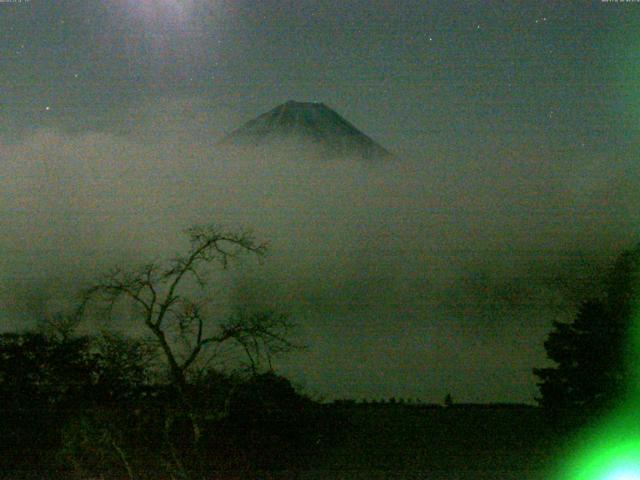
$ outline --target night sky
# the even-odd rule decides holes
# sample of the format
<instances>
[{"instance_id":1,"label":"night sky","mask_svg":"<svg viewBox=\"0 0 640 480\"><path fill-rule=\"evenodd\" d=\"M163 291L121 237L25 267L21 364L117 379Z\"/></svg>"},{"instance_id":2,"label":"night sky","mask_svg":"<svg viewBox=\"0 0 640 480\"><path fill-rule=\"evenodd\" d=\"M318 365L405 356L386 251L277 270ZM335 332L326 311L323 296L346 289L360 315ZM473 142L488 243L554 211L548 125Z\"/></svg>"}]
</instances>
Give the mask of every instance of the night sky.
<instances>
[{"instance_id":1,"label":"night sky","mask_svg":"<svg viewBox=\"0 0 640 480\"><path fill-rule=\"evenodd\" d=\"M0 2L0 249L0 319L5 328L20 328L67 305L66 293L104 269L167 256L181 249L180 231L192 224L213 222L249 227L271 244L271 255L262 267L241 266L229 273L219 293L237 301L276 304L301 324L297 335L309 348L281 361L278 367L308 392L326 397L399 397L441 401L448 392L461 401L532 401L537 392L531 368L545 364L542 343L554 319L570 319L580 298L594 290L601 266L638 240L640 210L638 148L640 124L640 2L600 2L213 0L27 0ZM398 157L377 167L348 159L329 162L277 152L238 159L219 154L215 141L243 123L287 100L324 102Z\"/></svg>"}]
</instances>

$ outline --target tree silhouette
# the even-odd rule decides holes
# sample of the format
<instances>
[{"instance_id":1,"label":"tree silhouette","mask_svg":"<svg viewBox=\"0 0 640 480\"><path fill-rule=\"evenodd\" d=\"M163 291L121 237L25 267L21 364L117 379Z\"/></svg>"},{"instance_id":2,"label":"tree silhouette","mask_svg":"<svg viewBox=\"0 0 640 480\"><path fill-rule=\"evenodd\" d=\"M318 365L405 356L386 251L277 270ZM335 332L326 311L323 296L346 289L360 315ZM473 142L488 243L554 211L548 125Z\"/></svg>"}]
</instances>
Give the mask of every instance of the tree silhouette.
<instances>
[{"instance_id":1,"label":"tree silhouette","mask_svg":"<svg viewBox=\"0 0 640 480\"><path fill-rule=\"evenodd\" d=\"M539 388L541 395L539 403L553 412L585 418L613 406L629 385L630 379L630 370L628 362L633 347L630 336L634 311L637 305L638 268L640 264L640 246L620 255L608 274L604 283L601 295L584 302L572 323L555 322L546 342L545 347L548 357L557 364L553 367L534 369L534 374L540 378Z\"/></svg>"},{"instance_id":2,"label":"tree silhouette","mask_svg":"<svg viewBox=\"0 0 640 480\"><path fill-rule=\"evenodd\" d=\"M74 408L69 402L76 403L87 397L94 384L94 375L96 371L96 362L89 353L90 337L83 337L61 340L38 333L28 332L23 334L7 333L0 335L0 397L5 408L10 409L34 409L42 408L49 410Z\"/></svg>"},{"instance_id":3,"label":"tree silhouette","mask_svg":"<svg viewBox=\"0 0 640 480\"><path fill-rule=\"evenodd\" d=\"M118 402L133 401L138 386L144 382L146 362L140 359L138 342L104 335L100 337L61 335L47 335L40 332L0 334L0 452L0 462L10 469L19 465L23 457L28 458L31 465L51 463L37 456L24 457L24 450L39 452L43 455L58 450L67 425L83 417L92 410L113 406Z\"/></svg>"},{"instance_id":4,"label":"tree silhouette","mask_svg":"<svg viewBox=\"0 0 640 480\"><path fill-rule=\"evenodd\" d=\"M453 399L451 394L449 393L447 393L444 400L444 404L446 407L450 407L453 406Z\"/></svg>"},{"instance_id":5,"label":"tree silhouette","mask_svg":"<svg viewBox=\"0 0 640 480\"><path fill-rule=\"evenodd\" d=\"M110 310L119 302L125 302L132 310L131 321L144 326L155 340L166 361L171 382L182 404L185 414L190 415L196 444L201 432L187 394L189 374L207 348L233 343L245 353L252 369L257 369L263 359L269 364L271 356L294 347L286 338L292 325L286 316L272 311L259 312L238 308L235 313L223 319L208 308L210 301L210 266L216 263L225 269L230 261L243 254L252 254L261 258L265 253L266 245L255 241L251 233L224 232L213 226L195 226L186 231L191 245L186 253L165 263L156 262L139 268L121 268L110 273L103 280L86 291L79 312L81 316L92 302L104 305Z\"/></svg>"}]
</instances>

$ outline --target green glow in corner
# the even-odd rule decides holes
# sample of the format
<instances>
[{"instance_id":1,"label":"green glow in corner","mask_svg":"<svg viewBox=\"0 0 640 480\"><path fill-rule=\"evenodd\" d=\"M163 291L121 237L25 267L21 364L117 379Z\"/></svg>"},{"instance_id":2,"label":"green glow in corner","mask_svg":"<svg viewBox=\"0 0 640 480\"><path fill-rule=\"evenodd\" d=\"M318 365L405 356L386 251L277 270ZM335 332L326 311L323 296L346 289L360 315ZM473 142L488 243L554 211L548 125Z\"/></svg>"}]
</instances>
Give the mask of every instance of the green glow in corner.
<instances>
[{"instance_id":1,"label":"green glow in corner","mask_svg":"<svg viewBox=\"0 0 640 480\"><path fill-rule=\"evenodd\" d=\"M603 479L605 480L640 480L640 476L639 469L638 465L632 465L628 467L623 467L614 470Z\"/></svg>"},{"instance_id":2,"label":"green glow in corner","mask_svg":"<svg viewBox=\"0 0 640 480\"><path fill-rule=\"evenodd\" d=\"M582 437L573 443L569 460L556 478L564 480L640 480L640 412L626 409L624 413L615 415L584 433Z\"/></svg>"},{"instance_id":3,"label":"green glow in corner","mask_svg":"<svg viewBox=\"0 0 640 480\"><path fill-rule=\"evenodd\" d=\"M568 453L564 458L568 459L558 475L554 476L558 480L640 480L640 375L638 357L640 350L640 315L636 315L629 335L628 368L631 373L626 396L615 411L586 430L566 448Z\"/></svg>"},{"instance_id":4,"label":"green glow in corner","mask_svg":"<svg viewBox=\"0 0 640 480\"><path fill-rule=\"evenodd\" d=\"M609 415L595 423L585 430L566 447L562 468L550 477L559 480L640 480L640 364L638 360L640 353L640 301L634 307L636 311L628 335L626 358L629 375L626 391L617 408Z\"/></svg>"},{"instance_id":5,"label":"green glow in corner","mask_svg":"<svg viewBox=\"0 0 640 480\"><path fill-rule=\"evenodd\" d=\"M616 445L610 449L604 448L588 456L588 459L571 477L577 480L640 480L640 464L639 460L640 456L639 443L627 445Z\"/></svg>"}]
</instances>

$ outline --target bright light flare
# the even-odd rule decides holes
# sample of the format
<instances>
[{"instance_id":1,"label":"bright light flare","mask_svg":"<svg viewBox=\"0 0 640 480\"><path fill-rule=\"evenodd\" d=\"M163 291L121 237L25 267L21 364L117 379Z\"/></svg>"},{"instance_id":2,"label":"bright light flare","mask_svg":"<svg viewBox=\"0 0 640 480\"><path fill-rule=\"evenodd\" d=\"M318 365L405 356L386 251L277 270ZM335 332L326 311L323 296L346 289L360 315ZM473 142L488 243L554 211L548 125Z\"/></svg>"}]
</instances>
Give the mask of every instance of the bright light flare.
<instances>
[{"instance_id":1,"label":"bright light flare","mask_svg":"<svg viewBox=\"0 0 640 480\"><path fill-rule=\"evenodd\" d=\"M621 399L621 403L615 411L585 431L576 440L559 474L553 476L559 480L640 480L640 364L638 360L640 353L640 298L636 298L634 312L628 333L627 358L627 368L630 373L625 398ZM640 297L640 284L634 293Z\"/></svg>"},{"instance_id":2,"label":"bright light flare","mask_svg":"<svg viewBox=\"0 0 640 480\"><path fill-rule=\"evenodd\" d=\"M560 471L553 478L559 480L640 480L640 416L633 405L624 409L583 434L582 438L572 445L570 454Z\"/></svg>"},{"instance_id":3,"label":"bright light flare","mask_svg":"<svg viewBox=\"0 0 640 480\"><path fill-rule=\"evenodd\" d=\"M624 466L616 468L605 476L602 480L640 480L640 467L637 465L633 466Z\"/></svg>"},{"instance_id":4,"label":"bright light flare","mask_svg":"<svg viewBox=\"0 0 640 480\"><path fill-rule=\"evenodd\" d=\"M176 51L183 52L193 46L192 38L198 31L196 13L196 0L121 0L114 4L118 6L115 20L124 24L126 30L132 30L137 33L133 35L125 35L123 39L130 45L133 52L139 45L144 45L145 51L156 61L163 62L171 58ZM120 28L113 31L119 32Z\"/></svg>"},{"instance_id":5,"label":"bright light flare","mask_svg":"<svg viewBox=\"0 0 640 480\"><path fill-rule=\"evenodd\" d=\"M193 0L126 0L126 7L130 14L140 18L152 25L162 26L168 23L180 23L187 20L193 4Z\"/></svg>"}]
</instances>

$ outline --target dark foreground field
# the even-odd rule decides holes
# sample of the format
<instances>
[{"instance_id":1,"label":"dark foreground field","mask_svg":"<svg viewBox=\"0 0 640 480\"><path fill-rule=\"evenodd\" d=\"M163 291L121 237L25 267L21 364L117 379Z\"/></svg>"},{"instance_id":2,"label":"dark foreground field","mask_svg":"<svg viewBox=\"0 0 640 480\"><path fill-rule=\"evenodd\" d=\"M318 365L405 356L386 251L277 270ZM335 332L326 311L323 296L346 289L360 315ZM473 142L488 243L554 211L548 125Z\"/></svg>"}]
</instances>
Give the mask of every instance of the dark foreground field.
<instances>
[{"instance_id":1,"label":"dark foreground field","mask_svg":"<svg viewBox=\"0 0 640 480\"><path fill-rule=\"evenodd\" d=\"M256 458L263 458L248 469L209 470L203 478L246 479L426 479L547 479L549 466L563 437L551 427L538 408L505 406L500 407L478 406L429 407L397 404L361 404L335 405L320 405L314 417L319 425L307 425L305 440L284 443L276 438L279 434L277 425L272 425L271 444L266 436L254 441L245 436L247 450L261 450ZM26 461L23 470L5 474L2 478L66 478L65 472L30 471ZM129 478L123 472L111 475L103 474L95 478ZM227 437L248 432L229 432L228 427L219 430L221 436ZM170 478L163 475L156 477L148 470L144 478ZM252 429L248 425L233 428ZM32 453L25 450L24 454L27 458ZM67 478L78 478L70 473ZM204 455L217 455L210 451Z\"/></svg>"},{"instance_id":2,"label":"dark foreground field","mask_svg":"<svg viewBox=\"0 0 640 480\"><path fill-rule=\"evenodd\" d=\"M544 478L557 448L561 443L562 435L555 433L538 408L491 407L478 407L425 408L406 406L363 406L344 408L342 413L346 419L332 444L323 449L324 458L315 468L299 474L296 478L312 479L333 478L356 479L401 479L529 479Z\"/></svg>"}]
</instances>

